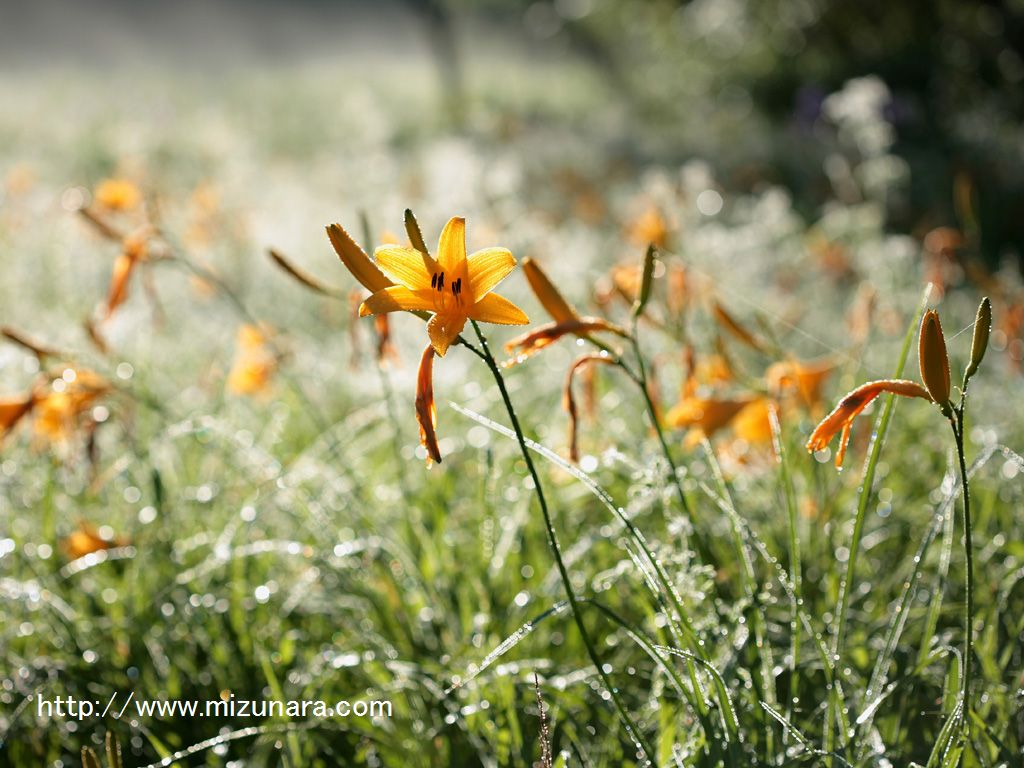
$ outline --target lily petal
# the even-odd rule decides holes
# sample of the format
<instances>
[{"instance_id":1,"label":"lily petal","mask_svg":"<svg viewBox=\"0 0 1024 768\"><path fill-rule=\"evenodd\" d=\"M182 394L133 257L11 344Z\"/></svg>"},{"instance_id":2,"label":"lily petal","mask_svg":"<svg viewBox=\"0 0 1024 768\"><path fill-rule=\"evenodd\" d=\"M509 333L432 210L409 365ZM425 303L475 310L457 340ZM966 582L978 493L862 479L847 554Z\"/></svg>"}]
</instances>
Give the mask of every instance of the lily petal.
<instances>
[{"instance_id":1,"label":"lily petal","mask_svg":"<svg viewBox=\"0 0 1024 768\"><path fill-rule=\"evenodd\" d=\"M557 323L562 323L578 319L578 313L564 298L537 262L528 257L523 259L523 270L532 290L545 309Z\"/></svg>"},{"instance_id":2,"label":"lily petal","mask_svg":"<svg viewBox=\"0 0 1024 768\"><path fill-rule=\"evenodd\" d=\"M359 317L365 317L372 314L382 314L395 311L418 311L423 310L434 311L434 305L432 299L428 294L412 291L402 285L393 285L378 291L365 300L359 307Z\"/></svg>"},{"instance_id":3,"label":"lily petal","mask_svg":"<svg viewBox=\"0 0 1024 768\"><path fill-rule=\"evenodd\" d=\"M377 267L362 249L339 224L331 224L325 228L332 245L343 264L362 285L372 292L377 292L393 283Z\"/></svg>"},{"instance_id":4,"label":"lily petal","mask_svg":"<svg viewBox=\"0 0 1024 768\"><path fill-rule=\"evenodd\" d=\"M431 276L439 269L437 263L429 256L413 248L393 245L386 245L377 248L374 255L376 263L380 270L392 280L413 291L430 288Z\"/></svg>"},{"instance_id":5,"label":"lily petal","mask_svg":"<svg viewBox=\"0 0 1024 768\"><path fill-rule=\"evenodd\" d=\"M24 399L18 400L0 401L0 438L13 429L21 419L31 411L35 404L35 398L31 396Z\"/></svg>"},{"instance_id":6,"label":"lily petal","mask_svg":"<svg viewBox=\"0 0 1024 768\"><path fill-rule=\"evenodd\" d=\"M515 267L516 261L510 251L504 248L493 247L478 251L469 256L467 262L469 291L474 301L479 301L493 290Z\"/></svg>"},{"instance_id":7,"label":"lily petal","mask_svg":"<svg viewBox=\"0 0 1024 768\"><path fill-rule=\"evenodd\" d=\"M482 299L474 304L469 311L469 317L476 320L495 324L516 325L529 324L529 319L521 309L509 300L495 293L489 293Z\"/></svg>"},{"instance_id":8,"label":"lily petal","mask_svg":"<svg viewBox=\"0 0 1024 768\"><path fill-rule=\"evenodd\" d=\"M461 277L467 277L467 266L465 232L465 219L461 217L454 217L449 220L440 236L437 254L437 261L440 268L448 275L446 281L449 285Z\"/></svg>"},{"instance_id":9,"label":"lily petal","mask_svg":"<svg viewBox=\"0 0 1024 768\"><path fill-rule=\"evenodd\" d=\"M107 298L106 317L109 318L119 306L125 302L128 296L128 281L138 261L125 253L121 253L116 259Z\"/></svg>"},{"instance_id":10,"label":"lily petal","mask_svg":"<svg viewBox=\"0 0 1024 768\"><path fill-rule=\"evenodd\" d=\"M459 313L439 313L432 316L427 325L427 329L431 344L437 354L443 357L451 344L460 334L466 324L466 316Z\"/></svg>"}]
</instances>

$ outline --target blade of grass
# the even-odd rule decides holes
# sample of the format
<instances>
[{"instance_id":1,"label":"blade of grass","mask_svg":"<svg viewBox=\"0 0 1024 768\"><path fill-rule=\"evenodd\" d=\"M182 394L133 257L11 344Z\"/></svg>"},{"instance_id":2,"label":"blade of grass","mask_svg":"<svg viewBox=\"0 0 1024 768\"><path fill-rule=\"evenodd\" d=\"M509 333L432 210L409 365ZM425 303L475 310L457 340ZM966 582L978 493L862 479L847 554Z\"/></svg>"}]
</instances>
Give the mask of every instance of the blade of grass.
<instances>
[{"instance_id":1,"label":"blade of grass","mask_svg":"<svg viewBox=\"0 0 1024 768\"><path fill-rule=\"evenodd\" d=\"M840 584L839 598L836 613L838 619L831 649L832 658L838 662L842 659L849 615L851 593L868 506L872 494L875 475L895 405L895 395L889 394L876 422L860 489L845 574ZM897 379L901 377L914 339L930 295L930 284L925 290L918 309L908 326L894 375ZM839 703L835 686L829 692L826 713L824 748L829 755L836 750L834 727ZM840 742L845 743L848 734L844 731ZM832 758L827 756L826 764L831 766ZM837 664L842 675L842 664Z\"/></svg>"},{"instance_id":2,"label":"blade of grass","mask_svg":"<svg viewBox=\"0 0 1024 768\"><path fill-rule=\"evenodd\" d=\"M773 405L769 410L769 417L775 451L787 512L789 532L789 575L794 594L791 600L790 635L790 701L787 708L789 718L799 699L800 627L798 608L802 601L802 572L800 551L796 494L777 409Z\"/></svg>"}]
</instances>

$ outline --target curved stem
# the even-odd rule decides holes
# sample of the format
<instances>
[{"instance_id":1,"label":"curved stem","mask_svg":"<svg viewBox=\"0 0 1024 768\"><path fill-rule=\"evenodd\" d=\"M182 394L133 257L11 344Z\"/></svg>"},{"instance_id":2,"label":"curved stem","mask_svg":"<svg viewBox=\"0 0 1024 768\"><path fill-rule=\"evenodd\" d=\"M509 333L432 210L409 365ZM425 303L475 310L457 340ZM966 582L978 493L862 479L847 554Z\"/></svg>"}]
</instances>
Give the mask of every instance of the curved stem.
<instances>
[{"instance_id":1,"label":"curved stem","mask_svg":"<svg viewBox=\"0 0 1024 768\"><path fill-rule=\"evenodd\" d=\"M532 479L543 517L548 538L574 619L590 658L611 698L630 739L643 754L649 764L656 754L636 725L605 669L583 620L578 599L575 594L564 560L539 476L527 446L525 437L504 381L500 368L490 350L487 342L476 321L471 321L480 345L479 355L485 360L496 382L517 439L521 453Z\"/></svg>"}]
</instances>

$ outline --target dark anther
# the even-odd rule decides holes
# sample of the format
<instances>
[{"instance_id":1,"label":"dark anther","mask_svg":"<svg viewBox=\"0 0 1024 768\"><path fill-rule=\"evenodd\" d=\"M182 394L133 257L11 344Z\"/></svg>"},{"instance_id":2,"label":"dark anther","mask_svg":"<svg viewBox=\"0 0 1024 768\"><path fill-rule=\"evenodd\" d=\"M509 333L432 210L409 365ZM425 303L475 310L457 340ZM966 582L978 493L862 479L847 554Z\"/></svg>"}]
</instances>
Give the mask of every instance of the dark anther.
<instances>
[{"instance_id":1,"label":"dark anther","mask_svg":"<svg viewBox=\"0 0 1024 768\"><path fill-rule=\"evenodd\" d=\"M437 282L437 286L436 286L438 290L443 290L444 284L444 272L440 272L438 276Z\"/></svg>"},{"instance_id":2,"label":"dark anther","mask_svg":"<svg viewBox=\"0 0 1024 768\"><path fill-rule=\"evenodd\" d=\"M437 289L438 274L433 272L431 282L432 289Z\"/></svg>"}]
</instances>

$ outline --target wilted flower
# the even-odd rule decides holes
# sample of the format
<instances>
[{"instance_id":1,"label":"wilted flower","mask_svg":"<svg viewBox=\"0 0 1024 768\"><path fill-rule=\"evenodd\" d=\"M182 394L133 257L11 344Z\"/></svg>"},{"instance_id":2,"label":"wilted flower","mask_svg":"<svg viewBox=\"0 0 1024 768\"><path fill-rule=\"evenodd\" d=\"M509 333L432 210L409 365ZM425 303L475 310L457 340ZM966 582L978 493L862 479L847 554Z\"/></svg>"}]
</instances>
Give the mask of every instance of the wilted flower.
<instances>
[{"instance_id":1,"label":"wilted flower","mask_svg":"<svg viewBox=\"0 0 1024 768\"><path fill-rule=\"evenodd\" d=\"M629 336L624 329L602 318L589 316L580 316L574 307L568 302L535 260L527 258L523 263L524 272L534 294L554 321L543 324L507 342L505 346L507 352L514 356L510 363L520 362L566 335L574 335L586 339L590 333L605 331L625 338Z\"/></svg>"},{"instance_id":2,"label":"wilted flower","mask_svg":"<svg viewBox=\"0 0 1024 768\"><path fill-rule=\"evenodd\" d=\"M814 452L825 449L836 434L841 434L835 461L837 468L842 465L848 443L853 420L877 397L884 392L909 397L915 397L931 400L929 393L925 388L915 382L907 380L879 380L865 383L845 395L832 412L825 417L812 433L806 444L807 451Z\"/></svg>"},{"instance_id":3,"label":"wilted flower","mask_svg":"<svg viewBox=\"0 0 1024 768\"><path fill-rule=\"evenodd\" d=\"M582 370L593 370L593 366L597 364L615 364L614 358L602 353L589 353L578 358L568 370L563 389L562 404L569 417L569 426L568 437L570 460L574 462L579 462L578 437L578 426L579 418L573 388L573 383L576 373Z\"/></svg>"},{"instance_id":4,"label":"wilted flower","mask_svg":"<svg viewBox=\"0 0 1024 768\"><path fill-rule=\"evenodd\" d=\"M421 444L427 452L427 461L429 467L432 461L440 464L442 460L436 434L436 409L433 392L432 371L435 348L428 344L423 353L418 371L415 404L416 415L419 431Z\"/></svg>"}]
</instances>

